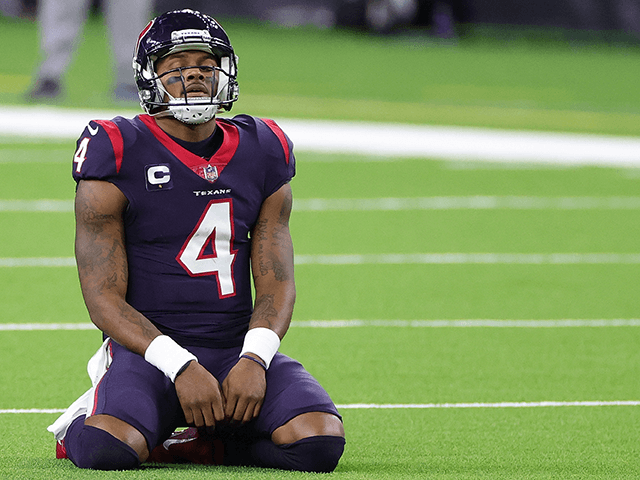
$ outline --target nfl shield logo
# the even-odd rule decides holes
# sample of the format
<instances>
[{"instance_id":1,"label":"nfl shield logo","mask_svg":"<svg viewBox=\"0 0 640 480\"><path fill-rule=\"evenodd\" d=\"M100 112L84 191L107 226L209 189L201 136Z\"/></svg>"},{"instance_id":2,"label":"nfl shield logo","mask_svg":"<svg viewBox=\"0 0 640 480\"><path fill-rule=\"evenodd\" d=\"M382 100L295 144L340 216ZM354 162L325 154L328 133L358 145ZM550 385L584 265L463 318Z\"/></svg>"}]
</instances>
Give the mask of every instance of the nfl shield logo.
<instances>
[{"instance_id":1,"label":"nfl shield logo","mask_svg":"<svg viewBox=\"0 0 640 480\"><path fill-rule=\"evenodd\" d=\"M212 183L216 181L219 177L217 167L212 165L207 165L204 169L203 167L204 178L208 181Z\"/></svg>"}]
</instances>

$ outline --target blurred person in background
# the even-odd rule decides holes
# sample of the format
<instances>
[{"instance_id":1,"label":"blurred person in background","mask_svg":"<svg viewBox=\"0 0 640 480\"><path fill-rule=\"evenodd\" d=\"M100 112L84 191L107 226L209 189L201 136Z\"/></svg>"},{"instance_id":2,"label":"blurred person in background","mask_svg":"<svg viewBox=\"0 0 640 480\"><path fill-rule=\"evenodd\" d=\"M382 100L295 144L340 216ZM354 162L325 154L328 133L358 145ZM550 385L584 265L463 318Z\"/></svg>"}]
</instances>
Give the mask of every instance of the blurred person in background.
<instances>
[{"instance_id":1,"label":"blurred person in background","mask_svg":"<svg viewBox=\"0 0 640 480\"><path fill-rule=\"evenodd\" d=\"M452 39L457 37L456 23L468 20L469 0L366 0L365 7L365 21L368 28L378 33L390 33L411 25L430 26L433 36L442 39Z\"/></svg>"},{"instance_id":2,"label":"blurred person in background","mask_svg":"<svg viewBox=\"0 0 640 480\"><path fill-rule=\"evenodd\" d=\"M18 17L22 15L24 9L24 5L22 0L2 0L0 3L0 14L11 17Z\"/></svg>"},{"instance_id":3,"label":"blurred person in background","mask_svg":"<svg viewBox=\"0 0 640 480\"><path fill-rule=\"evenodd\" d=\"M37 9L37 20L39 24L42 58L34 85L27 95L29 100L55 99L62 94L62 80L77 46L79 36L92 5L91 0L40 0ZM153 0L109 0L103 2L105 18L109 33L113 62L116 68L113 98L117 101L138 101L137 89L131 77L131 68L132 48L140 31L153 15Z\"/></svg>"}]
</instances>

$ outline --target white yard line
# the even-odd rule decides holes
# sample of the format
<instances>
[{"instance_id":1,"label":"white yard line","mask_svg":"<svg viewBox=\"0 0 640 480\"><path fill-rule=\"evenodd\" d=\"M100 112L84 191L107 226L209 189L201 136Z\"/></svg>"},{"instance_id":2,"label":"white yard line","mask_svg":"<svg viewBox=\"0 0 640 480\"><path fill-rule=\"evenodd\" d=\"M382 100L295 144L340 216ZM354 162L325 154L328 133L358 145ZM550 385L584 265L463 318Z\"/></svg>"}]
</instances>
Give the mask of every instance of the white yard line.
<instances>
[{"instance_id":1,"label":"white yard line","mask_svg":"<svg viewBox=\"0 0 640 480\"><path fill-rule=\"evenodd\" d=\"M295 321L291 323L291 328L347 328L370 327L421 328L554 328L587 327L599 328L606 327L640 327L640 319L630 318L628 319L482 319L462 319L448 320L444 319L422 320L362 320L358 319L340 320L317 320ZM94 324L87 322L82 323L14 323L0 324L0 331L57 331L80 330L97 330Z\"/></svg>"},{"instance_id":2,"label":"white yard line","mask_svg":"<svg viewBox=\"0 0 640 480\"><path fill-rule=\"evenodd\" d=\"M350 404L336 405L338 409L455 409L478 408L528 408L551 407L592 407L615 406L636 406L640 405L640 401L632 400L630 401L571 401L567 402L553 401L531 402L509 402L487 403L450 403L436 404L432 403L418 404Z\"/></svg>"},{"instance_id":3,"label":"white yard line","mask_svg":"<svg viewBox=\"0 0 640 480\"><path fill-rule=\"evenodd\" d=\"M599 135L524 131L510 131L482 128L454 127L315 120L276 119L293 141L298 151L344 154L370 155L380 157L406 157L499 162L526 162L557 165L590 165L624 167L640 167L640 138ZM88 121L92 119L109 119L119 114L131 116L141 112L135 110L111 111L75 110L41 106L2 106L0 110L0 135L6 135L36 138L60 138L75 139L80 135Z\"/></svg>"},{"instance_id":4,"label":"white yard line","mask_svg":"<svg viewBox=\"0 0 640 480\"><path fill-rule=\"evenodd\" d=\"M97 327L92 323L86 322L84 323L14 323L0 324L0 331L46 331L50 330L54 331L67 330L97 330Z\"/></svg>"},{"instance_id":5,"label":"white yard line","mask_svg":"<svg viewBox=\"0 0 640 480\"><path fill-rule=\"evenodd\" d=\"M586 210L640 210L640 197L591 197L587 196L569 197L505 196L440 196L438 197L425 197L403 198L396 197L376 198L347 198L337 199L323 198L295 199L294 210L298 212L351 211L402 211L425 210ZM62 213L73 212L73 200L55 200L49 199L27 200L8 200L0 200L0 212L57 212Z\"/></svg>"},{"instance_id":6,"label":"white yard line","mask_svg":"<svg viewBox=\"0 0 640 480\"><path fill-rule=\"evenodd\" d=\"M393 211L440 210L640 210L640 197L591 197L587 196L569 197L505 196L440 196L438 197L425 197L403 198L396 197L376 198L347 198L337 199L323 198L295 199L294 204L294 212L354 211ZM62 213L73 212L73 200L55 200L49 199L27 200L8 200L0 200L0 212L45 212Z\"/></svg>"},{"instance_id":7,"label":"white yard line","mask_svg":"<svg viewBox=\"0 0 640 480\"><path fill-rule=\"evenodd\" d=\"M448 320L444 319L424 320L367 320L351 319L349 320L319 320L297 321L292 322L292 327L303 328L342 328L375 327L422 328L554 328L579 327L640 327L640 319L543 319L539 320L529 319L466 319Z\"/></svg>"},{"instance_id":8,"label":"white yard line","mask_svg":"<svg viewBox=\"0 0 640 480\"><path fill-rule=\"evenodd\" d=\"M634 253L549 253L545 254L503 253L420 253L416 254L348 254L326 255L308 255L300 254L295 256L295 266L310 265L442 265L461 264L508 265L587 265L620 264L635 265L640 264L640 254ZM75 261L73 257L6 257L0 259L0 268L41 267L75 267Z\"/></svg>"},{"instance_id":9,"label":"white yard line","mask_svg":"<svg viewBox=\"0 0 640 480\"><path fill-rule=\"evenodd\" d=\"M60 200L40 199L38 200L0 200L0 212L43 212L62 213L73 212L74 206L73 200Z\"/></svg>"},{"instance_id":10,"label":"white yard line","mask_svg":"<svg viewBox=\"0 0 640 480\"><path fill-rule=\"evenodd\" d=\"M524 196L442 196L434 197L396 198L390 197L384 198L320 199L294 199L294 210L303 212L328 211L398 211L421 210L493 210L497 209L518 210L586 210L600 209L609 210L631 210L640 209L640 197L546 197Z\"/></svg>"},{"instance_id":11,"label":"white yard line","mask_svg":"<svg viewBox=\"0 0 640 480\"><path fill-rule=\"evenodd\" d=\"M596 264L640 264L640 254L631 253L627 254L607 253L552 253L548 254L494 253L427 253L423 254L350 254L328 255L295 255L295 265L354 265L377 264L506 264L551 265Z\"/></svg>"},{"instance_id":12,"label":"white yard line","mask_svg":"<svg viewBox=\"0 0 640 480\"><path fill-rule=\"evenodd\" d=\"M552 401L530 402L509 402L487 403L434 403L412 404L375 404L367 403L345 404L337 404L336 407L340 410L359 410L394 409L468 409L472 408L476 409L483 408L526 408L571 407L600 407L623 406L640 406L640 401L636 400L618 400L614 401ZM0 414L40 414L63 413L66 409L33 409L0 409Z\"/></svg>"},{"instance_id":13,"label":"white yard line","mask_svg":"<svg viewBox=\"0 0 640 480\"><path fill-rule=\"evenodd\" d=\"M76 267L75 259L72 257L32 257L8 258L0 258L0 268L38 267Z\"/></svg>"},{"instance_id":14,"label":"white yard line","mask_svg":"<svg viewBox=\"0 0 640 480\"><path fill-rule=\"evenodd\" d=\"M30 409L0 409L0 414L25 414L58 413L63 413L67 409L39 409L34 408Z\"/></svg>"}]
</instances>

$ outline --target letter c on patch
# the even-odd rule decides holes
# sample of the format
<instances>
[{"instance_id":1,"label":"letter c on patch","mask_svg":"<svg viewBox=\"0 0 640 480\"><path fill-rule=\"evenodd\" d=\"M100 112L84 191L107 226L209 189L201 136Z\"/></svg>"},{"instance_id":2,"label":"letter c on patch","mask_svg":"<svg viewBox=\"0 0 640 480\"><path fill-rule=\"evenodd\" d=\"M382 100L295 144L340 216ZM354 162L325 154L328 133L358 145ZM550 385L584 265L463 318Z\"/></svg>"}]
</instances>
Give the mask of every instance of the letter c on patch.
<instances>
[{"instance_id":1,"label":"letter c on patch","mask_svg":"<svg viewBox=\"0 0 640 480\"><path fill-rule=\"evenodd\" d=\"M163 165L156 166L148 167L147 174L147 181L152 185L157 185L164 184L168 183L171 179L170 175L170 171L168 167Z\"/></svg>"}]
</instances>

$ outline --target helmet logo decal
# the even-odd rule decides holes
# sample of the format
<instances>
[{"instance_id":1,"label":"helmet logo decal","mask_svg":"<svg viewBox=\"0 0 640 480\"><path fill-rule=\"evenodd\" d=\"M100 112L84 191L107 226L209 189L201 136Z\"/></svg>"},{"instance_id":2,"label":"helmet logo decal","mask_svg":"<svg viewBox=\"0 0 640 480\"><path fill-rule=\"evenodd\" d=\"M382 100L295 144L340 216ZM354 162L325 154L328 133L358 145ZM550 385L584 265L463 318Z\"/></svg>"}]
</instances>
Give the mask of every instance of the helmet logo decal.
<instances>
[{"instance_id":1,"label":"helmet logo decal","mask_svg":"<svg viewBox=\"0 0 640 480\"><path fill-rule=\"evenodd\" d=\"M187 29L184 30L174 31L171 34L171 40L176 43L184 43L196 40L197 41L211 42L211 36L207 30Z\"/></svg>"}]
</instances>

